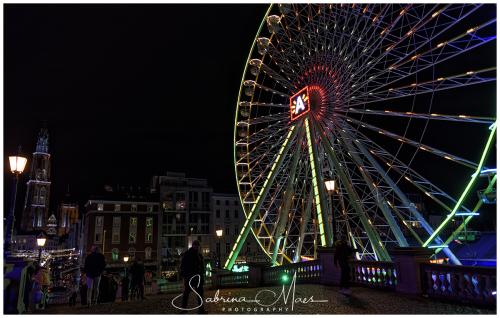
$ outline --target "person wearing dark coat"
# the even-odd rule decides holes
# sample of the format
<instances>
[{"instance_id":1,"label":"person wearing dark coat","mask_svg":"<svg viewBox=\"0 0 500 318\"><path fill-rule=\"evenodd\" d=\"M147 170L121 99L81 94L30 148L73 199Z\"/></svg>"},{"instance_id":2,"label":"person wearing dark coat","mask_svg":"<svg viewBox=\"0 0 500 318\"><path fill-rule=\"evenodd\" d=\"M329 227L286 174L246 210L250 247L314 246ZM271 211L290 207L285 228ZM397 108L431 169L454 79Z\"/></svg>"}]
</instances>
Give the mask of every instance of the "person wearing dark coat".
<instances>
[{"instance_id":1,"label":"person wearing dark coat","mask_svg":"<svg viewBox=\"0 0 500 318\"><path fill-rule=\"evenodd\" d=\"M129 279L128 274L125 274L121 281L121 295L122 301L128 301L129 295L129 283L130 283Z\"/></svg>"},{"instance_id":2,"label":"person wearing dark coat","mask_svg":"<svg viewBox=\"0 0 500 318\"><path fill-rule=\"evenodd\" d=\"M131 296L134 297L138 297L142 300L144 300L144 280L145 268L143 263L142 263L140 258L137 258L132 265L130 269L131 279L131 288L133 292Z\"/></svg>"},{"instance_id":3,"label":"person wearing dark coat","mask_svg":"<svg viewBox=\"0 0 500 318\"><path fill-rule=\"evenodd\" d=\"M194 289L197 294L196 298L198 306L198 313L205 314L208 312L204 309L203 302L204 269L204 262L203 257L199 251L200 243L196 239L192 244L192 245L183 255L181 262L181 275L184 280L184 288L182 302L182 308L187 309L188 301L191 290Z\"/></svg>"},{"instance_id":4,"label":"person wearing dark coat","mask_svg":"<svg viewBox=\"0 0 500 318\"><path fill-rule=\"evenodd\" d=\"M87 292L88 294L87 298L88 302L88 306L97 302L99 294L99 285L101 280L101 276L106 266L104 255L100 252L100 248L98 246L94 246L91 253L86 257L85 261L84 270L86 274L87 280Z\"/></svg>"},{"instance_id":5,"label":"person wearing dark coat","mask_svg":"<svg viewBox=\"0 0 500 318\"><path fill-rule=\"evenodd\" d=\"M81 277L80 284L80 297L82 307L87 305L87 288L86 275L83 273Z\"/></svg>"},{"instance_id":6,"label":"person wearing dark coat","mask_svg":"<svg viewBox=\"0 0 500 318\"><path fill-rule=\"evenodd\" d=\"M334 264L338 267L340 266L341 271L340 292L344 294L350 294L350 269L349 262L352 255L355 250L351 247L348 244L345 237L341 237L341 239L335 243Z\"/></svg>"}]
</instances>

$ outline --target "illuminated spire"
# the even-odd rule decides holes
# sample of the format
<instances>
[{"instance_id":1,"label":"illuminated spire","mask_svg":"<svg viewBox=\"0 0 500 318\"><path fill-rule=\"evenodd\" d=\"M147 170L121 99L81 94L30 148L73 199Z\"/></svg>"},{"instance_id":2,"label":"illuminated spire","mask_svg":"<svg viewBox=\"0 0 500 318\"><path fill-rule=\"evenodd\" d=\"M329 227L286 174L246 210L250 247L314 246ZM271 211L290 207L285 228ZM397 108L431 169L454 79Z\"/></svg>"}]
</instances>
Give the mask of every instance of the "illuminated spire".
<instances>
[{"instance_id":1,"label":"illuminated spire","mask_svg":"<svg viewBox=\"0 0 500 318\"><path fill-rule=\"evenodd\" d=\"M45 127L41 129L41 130L38 137L36 149L36 152L44 153L48 153L48 137L49 139L48 131L46 127Z\"/></svg>"}]
</instances>

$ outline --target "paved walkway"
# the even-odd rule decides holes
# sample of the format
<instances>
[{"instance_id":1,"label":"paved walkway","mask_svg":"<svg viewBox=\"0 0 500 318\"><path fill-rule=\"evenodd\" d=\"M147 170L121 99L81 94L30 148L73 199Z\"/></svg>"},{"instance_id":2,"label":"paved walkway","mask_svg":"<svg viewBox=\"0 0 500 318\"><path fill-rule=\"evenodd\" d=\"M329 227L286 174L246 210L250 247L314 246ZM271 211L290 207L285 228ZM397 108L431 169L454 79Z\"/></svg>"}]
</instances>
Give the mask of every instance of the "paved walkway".
<instances>
[{"instance_id":1,"label":"paved walkway","mask_svg":"<svg viewBox=\"0 0 500 318\"><path fill-rule=\"evenodd\" d=\"M454 304L436 301L419 297L410 297L393 292L374 290L368 288L356 287L352 289L352 294L349 298L338 293L338 287L333 287L317 285L297 285L295 291L295 303L292 310L292 292L286 305L282 297L272 306L263 306L251 301L257 299L261 304L269 305L277 298L282 291L282 287L272 287L233 289L221 289L218 295L220 301L214 302L215 290L209 290L205 291L206 308L210 314L302 314L495 314L496 310L491 310L459 304ZM151 295L145 301L138 301L120 302L96 305L90 308L78 306L73 308L66 305L54 305L38 313L43 314L176 314L180 311L173 307L171 302L178 294ZM189 307L194 307L196 302L192 293ZM235 297L241 302L228 302ZM180 305L180 297L175 304ZM189 313L196 313L195 309ZM221 298L225 299L225 303Z\"/></svg>"}]
</instances>

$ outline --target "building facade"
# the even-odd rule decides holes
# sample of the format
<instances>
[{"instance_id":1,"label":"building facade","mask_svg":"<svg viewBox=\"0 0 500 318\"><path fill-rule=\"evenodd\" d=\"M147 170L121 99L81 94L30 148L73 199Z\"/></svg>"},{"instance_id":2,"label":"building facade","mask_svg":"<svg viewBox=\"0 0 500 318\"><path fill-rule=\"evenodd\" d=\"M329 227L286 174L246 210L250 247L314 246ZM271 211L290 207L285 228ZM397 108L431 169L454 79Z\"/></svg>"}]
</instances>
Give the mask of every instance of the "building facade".
<instances>
[{"instance_id":1,"label":"building facade","mask_svg":"<svg viewBox=\"0 0 500 318\"><path fill-rule=\"evenodd\" d=\"M136 200L112 198L114 199L90 199L85 206L85 215L83 221L84 236L83 251L84 256L88 254L93 246L100 246L107 262L107 271L121 271L125 266L129 266L133 260L139 258L143 261L147 271L155 276L158 272L159 266L159 237L160 232L159 219L159 206L156 200ZM124 257L129 257L128 264L124 263Z\"/></svg>"},{"instance_id":2,"label":"building facade","mask_svg":"<svg viewBox=\"0 0 500 318\"><path fill-rule=\"evenodd\" d=\"M49 201L51 181L50 180L50 157L48 143L48 130L43 128L38 137L36 148L31 161L31 167L29 179L27 183L27 188L22 218L20 228L21 232L29 232L41 230L46 230L46 225L49 215Z\"/></svg>"},{"instance_id":3,"label":"building facade","mask_svg":"<svg viewBox=\"0 0 500 318\"><path fill-rule=\"evenodd\" d=\"M212 226L214 234L218 230L222 230L222 236L218 238L215 234L210 248L213 252L213 259L218 260L220 254L221 264L222 268L237 238L241 231L246 218L239 200L238 195L230 194L214 193L212 197L213 217ZM248 261L261 261L266 259L264 254L253 235L249 235L242 250L239 254L235 264L244 263Z\"/></svg>"},{"instance_id":4,"label":"building facade","mask_svg":"<svg viewBox=\"0 0 500 318\"><path fill-rule=\"evenodd\" d=\"M173 271L178 265L180 260L181 254L189 248L194 240L200 241L201 245L201 251L205 257L210 256L210 243L213 236L211 225L211 200L212 188L208 186L207 179L188 178L184 173L167 172L165 175L152 177L151 190L159 195L159 199L161 214L161 238L160 243L162 263L162 270L167 271Z\"/></svg>"}]
</instances>

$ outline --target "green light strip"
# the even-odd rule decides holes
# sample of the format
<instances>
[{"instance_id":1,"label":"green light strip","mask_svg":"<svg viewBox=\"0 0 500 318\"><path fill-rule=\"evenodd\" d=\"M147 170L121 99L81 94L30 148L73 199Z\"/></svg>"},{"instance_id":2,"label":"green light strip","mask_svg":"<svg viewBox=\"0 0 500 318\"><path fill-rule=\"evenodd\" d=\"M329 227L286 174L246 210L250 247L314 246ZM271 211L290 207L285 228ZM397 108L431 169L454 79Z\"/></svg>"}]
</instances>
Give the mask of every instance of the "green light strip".
<instances>
[{"instance_id":1,"label":"green light strip","mask_svg":"<svg viewBox=\"0 0 500 318\"><path fill-rule=\"evenodd\" d=\"M464 221L450 236L444 243L446 245L450 243L459 233L472 219L475 216L468 216ZM489 186L487 187L486 192L488 192L492 191L496 181L497 177L497 175L495 175L490 182ZM479 199L476 205L473 210L473 212L477 212L482 205L483 203L482 199ZM442 249L440 248L435 251L435 254L438 254Z\"/></svg>"},{"instance_id":2,"label":"green light strip","mask_svg":"<svg viewBox=\"0 0 500 318\"><path fill-rule=\"evenodd\" d=\"M485 160L496 132L497 124L496 120L491 130L491 132L476 171L472 176L472 177L468 184L452 211L447 217L441 224L428 239L424 242L423 247L427 247L429 243L433 241L437 237L441 231L451 219L452 219L456 212L462 204L468 194L472 188L473 185L479 176L483 166Z\"/></svg>"},{"instance_id":3,"label":"green light strip","mask_svg":"<svg viewBox=\"0 0 500 318\"><path fill-rule=\"evenodd\" d=\"M239 249L238 246L240 241L247 236L251 227L250 222L251 218L255 219L254 215L258 212L256 209L259 204L261 199L270 179L273 174L276 167L285 149L296 126L291 126L287 136L276 157L263 185L260 190L255 203L252 208L250 213L247 215L246 220L240 233L228 257L224 266L226 269L232 266L229 266L230 263L234 263L234 261L231 262L231 259L234 253L239 253Z\"/></svg>"},{"instance_id":4,"label":"green light strip","mask_svg":"<svg viewBox=\"0 0 500 318\"><path fill-rule=\"evenodd\" d=\"M307 138L309 157L311 165L312 176L314 193L314 200L318 217L318 221L319 225L321 242L322 246L326 246L326 241L323 221L321 205L320 204L320 198L317 180L316 170L314 156L312 148L312 144L311 135L309 127L309 119L306 117L305 122L306 132Z\"/></svg>"}]
</instances>

